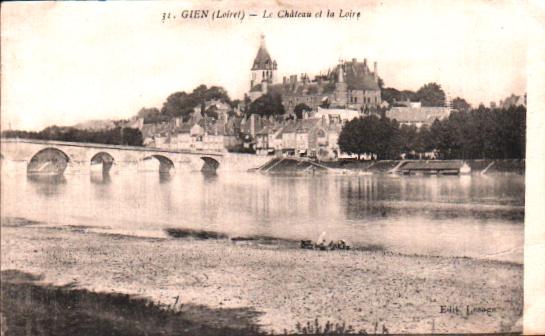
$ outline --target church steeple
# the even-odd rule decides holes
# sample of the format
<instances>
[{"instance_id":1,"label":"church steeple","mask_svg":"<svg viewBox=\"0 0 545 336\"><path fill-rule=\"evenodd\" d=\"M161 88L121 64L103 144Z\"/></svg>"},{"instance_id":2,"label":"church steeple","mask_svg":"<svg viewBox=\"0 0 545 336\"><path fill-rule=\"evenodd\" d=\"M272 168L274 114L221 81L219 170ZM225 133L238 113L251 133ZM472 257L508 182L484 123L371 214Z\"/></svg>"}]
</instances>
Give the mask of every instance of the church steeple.
<instances>
[{"instance_id":1,"label":"church steeple","mask_svg":"<svg viewBox=\"0 0 545 336\"><path fill-rule=\"evenodd\" d=\"M265 35L261 34L260 39L260 45L252 66L251 71L251 88L258 84L260 84L264 81L271 85L274 81L275 75L277 69L277 65L276 61L272 59L266 47L265 40Z\"/></svg>"},{"instance_id":2,"label":"church steeple","mask_svg":"<svg viewBox=\"0 0 545 336\"><path fill-rule=\"evenodd\" d=\"M273 64L275 63L269 54L265 44L265 37L262 33L260 40L260 46L259 48L256 56L253 63L252 70L275 70L277 69L273 69Z\"/></svg>"}]
</instances>

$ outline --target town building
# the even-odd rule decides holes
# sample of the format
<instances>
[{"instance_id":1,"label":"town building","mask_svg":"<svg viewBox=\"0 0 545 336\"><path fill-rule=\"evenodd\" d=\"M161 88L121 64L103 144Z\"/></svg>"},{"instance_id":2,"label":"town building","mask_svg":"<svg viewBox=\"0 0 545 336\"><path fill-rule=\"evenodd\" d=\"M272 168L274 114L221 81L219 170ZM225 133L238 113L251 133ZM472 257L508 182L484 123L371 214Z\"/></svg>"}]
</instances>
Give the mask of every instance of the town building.
<instances>
[{"instance_id":1,"label":"town building","mask_svg":"<svg viewBox=\"0 0 545 336\"><path fill-rule=\"evenodd\" d=\"M394 118L401 125L413 125L419 128L425 125L430 126L437 119L441 120L448 117L451 113L451 109L447 107L423 107L420 102L406 102L405 106L394 106L385 112L386 117L393 120Z\"/></svg>"},{"instance_id":2,"label":"town building","mask_svg":"<svg viewBox=\"0 0 545 336\"><path fill-rule=\"evenodd\" d=\"M320 106L352 109L366 114L377 112L381 105L381 90L379 86L378 66L376 61L371 72L366 59L361 62L354 58L350 61L341 61L337 66L323 74L317 75L312 79L306 74L283 77L282 83L275 82L278 65L271 57L266 47L264 37L262 35L260 46L251 70L251 81L248 96L252 101L269 92L275 92L281 94L282 102L287 113L293 113L295 107L299 104L304 104L315 110Z\"/></svg>"},{"instance_id":3,"label":"town building","mask_svg":"<svg viewBox=\"0 0 545 336\"><path fill-rule=\"evenodd\" d=\"M337 140L342 128L342 123L339 119L333 118L329 118L325 115L319 118L313 117L297 120L293 119L282 122L271 123L270 121L261 121L257 116L256 124L266 124L255 133L255 149L257 154L262 155L270 155L274 154L278 155L317 158L321 160L330 160L336 158L340 154Z\"/></svg>"}]
</instances>

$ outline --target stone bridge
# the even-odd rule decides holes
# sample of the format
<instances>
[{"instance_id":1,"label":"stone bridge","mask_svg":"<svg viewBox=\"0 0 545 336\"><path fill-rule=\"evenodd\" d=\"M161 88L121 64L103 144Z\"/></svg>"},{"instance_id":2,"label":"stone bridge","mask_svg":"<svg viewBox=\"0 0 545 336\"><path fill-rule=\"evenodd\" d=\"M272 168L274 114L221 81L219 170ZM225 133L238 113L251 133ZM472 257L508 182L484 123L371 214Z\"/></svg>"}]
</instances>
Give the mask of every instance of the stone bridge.
<instances>
[{"instance_id":1,"label":"stone bridge","mask_svg":"<svg viewBox=\"0 0 545 336\"><path fill-rule=\"evenodd\" d=\"M143 147L53 141L48 141L28 139L1 139L1 159L11 161L22 161L26 163L28 173L51 175L62 174L66 171L102 171L102 173L109 173L111 169L119 170L135 168L140 171L155 170L164 173L180 170L187 171L194 171L198 170L210 172L221 171L246 171L267 162L268 158L245 154L237 154L217 152L194 152Z\"/></svg>"}]
</instances>

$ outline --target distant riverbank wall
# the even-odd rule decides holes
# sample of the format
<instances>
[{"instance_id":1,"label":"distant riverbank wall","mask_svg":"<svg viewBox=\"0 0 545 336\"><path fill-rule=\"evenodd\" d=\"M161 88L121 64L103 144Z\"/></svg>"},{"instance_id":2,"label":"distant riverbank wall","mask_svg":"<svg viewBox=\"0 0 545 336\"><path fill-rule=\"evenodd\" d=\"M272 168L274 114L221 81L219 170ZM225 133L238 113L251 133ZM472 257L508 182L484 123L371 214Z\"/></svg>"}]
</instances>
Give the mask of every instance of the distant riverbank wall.
<instances>
[{"instance_id":1,"label":"distant riverbank wall","mask_svg":"<svg viewBox=\"0 0 545 336\"><path fill-rule=\"evenodd\" d=\"M322 164L331 168L344 169L377 173L382 173L395 172L404 166L404 164L411 162L419 162L423 164L437 162L462 162L468 165L471 169L471 174L484 174L507 173L514 173L523 175L525 171L525 160L517 159L504 159L500 160L484 159L480 159L478 160L392 160L370 161L347 161L325 162Z\"/></svg>"},{"instance_id":2,"label":"distant riverbank wall","mask_svg":"<svg viewBox=\"0 0 545 336\"><path fill-rule=\"evenodd\" d=\"M263 165L273 158L270 156L261 156L253 154L235 153L224 153L222 157L222 163L218 169L218 173L225 172L245 172L249 170L257 168Z\"/></svg>"}]
</instances>

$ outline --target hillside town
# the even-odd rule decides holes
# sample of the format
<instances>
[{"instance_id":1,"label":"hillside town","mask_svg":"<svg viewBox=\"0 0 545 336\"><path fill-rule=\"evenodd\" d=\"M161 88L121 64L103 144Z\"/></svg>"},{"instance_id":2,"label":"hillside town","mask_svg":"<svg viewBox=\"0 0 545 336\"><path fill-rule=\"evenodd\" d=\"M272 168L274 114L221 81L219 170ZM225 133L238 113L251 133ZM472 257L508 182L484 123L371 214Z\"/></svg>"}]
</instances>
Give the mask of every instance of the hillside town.
<instances>
[{"instance_id":1,"label":"hillside town","mask_svg":"<svg viewBox=\"0 0 545 336\"><path fill-rule=\"evenodd\" d=\"M141 146L171 151L198 152L229 152L303 158L323 161L358 158L369 159L435 159L520 158L524 156L524 141L526 95L511 95L486 107L482 103L475 109L463 98L457 97L453 99L436 83L425 84L417 92L386 87L378 71L378 62L368 62L367 58L343 60L314 75L303 73L278 78L279 65L269 52L265 42L265 36L261 35L260 43L253 63L249 65L249 86L243 98L232 100L223 87L200 85L191 92L176 92L169 95L161 108L142 108L137 115L127 120L97 120L84 122L70 127L49 126L40 132L4 131L1 136L80 142L95 142ZM351 122L353 127L346 127Z\"/></svg>"},{"instance_id":2,"label":"hillside town","mask_svg":"<svg viewBox=\"0 0 545 336\"><path fill-rule=\"evenodd\" d=\"M339 149L338 140L343 125L356 118L373 115L394 119L401 125L414 126L418 129L424 126L430 127L434 121L448 118L454 109L449 100L442 106L423 106L422 102L409 99L389 102L382 99L382 81L379 76L378 63L373 61L372 71L366 59L342 60L330 69L313 77L305 73L282 77L281 83L277 79L278 64L268 52L263 34L258 50L250 70L250 87L243 101L229 102L224 99L211 99L198 104L185 117L179 116L164 120L146 120L141 116L132 119L126 127L137 128L142 132L144 146L171 150L190 151L229 151L251 153L258 155L278 155L317 158L321 160L333 160L348 156ZM277 96L285 113L281 115L267 115L260 113L251 113L249 105L266 95ZM500 102L500 107L526 105L525 97L513 95Z\"/></svg>"}]
</instances>

